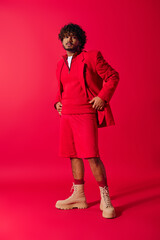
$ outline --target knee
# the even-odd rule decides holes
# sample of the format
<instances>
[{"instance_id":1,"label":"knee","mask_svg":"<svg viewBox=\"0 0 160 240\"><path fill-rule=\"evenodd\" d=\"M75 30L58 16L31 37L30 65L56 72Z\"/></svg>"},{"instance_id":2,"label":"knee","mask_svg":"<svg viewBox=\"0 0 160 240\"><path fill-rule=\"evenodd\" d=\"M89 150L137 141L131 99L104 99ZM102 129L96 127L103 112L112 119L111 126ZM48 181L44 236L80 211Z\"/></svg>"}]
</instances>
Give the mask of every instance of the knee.
<instances>
[{"instance_id":1,"label":"knee","mask_svg":"<svg viewBox=\"0 0 160 240\"><path fill-rule=\"evenodd\" d=\"M91 166L92 165L96 165L96 166L100 164L101 162L100 158L98 157L94 158L89 158L88 160Z\"/></svg>"}]
</instances>

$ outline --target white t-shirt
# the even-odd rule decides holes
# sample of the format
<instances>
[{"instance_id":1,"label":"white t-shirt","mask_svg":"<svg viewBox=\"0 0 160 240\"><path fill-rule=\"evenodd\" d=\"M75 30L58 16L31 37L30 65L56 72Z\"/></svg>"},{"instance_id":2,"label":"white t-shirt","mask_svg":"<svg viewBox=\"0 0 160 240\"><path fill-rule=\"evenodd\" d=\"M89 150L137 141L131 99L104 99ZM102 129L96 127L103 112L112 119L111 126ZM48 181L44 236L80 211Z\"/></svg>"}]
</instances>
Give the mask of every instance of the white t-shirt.
<instances>
[{"instance_id":1,"label":"white t-shirt","mask_svg":"<svg viewBox=\"0 0 160 240\"><path fill-rule=\"evenodd\" d=\"M68 62L69 67L70 69L72 58L73 56L68 56L67 60Z\"/></svg>"}]
</instances>

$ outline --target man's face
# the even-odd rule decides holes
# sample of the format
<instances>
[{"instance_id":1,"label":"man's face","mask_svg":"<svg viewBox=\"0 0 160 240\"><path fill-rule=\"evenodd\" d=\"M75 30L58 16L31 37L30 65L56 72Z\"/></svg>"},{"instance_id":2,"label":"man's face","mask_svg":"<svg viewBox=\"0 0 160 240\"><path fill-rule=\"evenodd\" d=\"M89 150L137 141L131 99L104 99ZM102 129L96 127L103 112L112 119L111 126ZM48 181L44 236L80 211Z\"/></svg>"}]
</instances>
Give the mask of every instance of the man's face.
<instances>
[{"instance_id":1,"label":"man's face","mask_svg":"<svg viewBox=\"0 0 160 240\"><path fill-rule=\"evenodd\" d=\"M65 50L73 52L77 51L80 45L80 43L78 39L74 33L66 33L63 39L62 44Z\"/></svg>"}]
</instances>

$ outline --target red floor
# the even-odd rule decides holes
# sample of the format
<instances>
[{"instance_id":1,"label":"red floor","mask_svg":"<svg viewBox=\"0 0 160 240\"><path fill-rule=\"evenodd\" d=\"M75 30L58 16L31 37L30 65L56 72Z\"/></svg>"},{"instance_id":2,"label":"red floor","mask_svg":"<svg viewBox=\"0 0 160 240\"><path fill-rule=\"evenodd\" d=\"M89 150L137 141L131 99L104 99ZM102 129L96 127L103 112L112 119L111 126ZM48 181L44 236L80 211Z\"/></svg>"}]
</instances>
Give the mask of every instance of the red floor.
<instances>
[{"instance_id":1,"label":"red floor","mask_svg":"<svg viewBox=\"0 0 160 240\"><path fill-rule=\"evenodd\" d=\"M52 240L93 239L107 239L130 240L134 239L156 240L160 239L160 234L159 230L160 222L160 184L158 183L159 175L154 175L149 178L147 177L133 179L132 177L114 177L114 182L110 180L110 194L112 203L115 207L117 214L117 218L113 219L103 219L99 207L99 190L94 179L87 179L85 186L86 195L89 205L89 209L76 210L59 210L54 207L56 200L63 199L69 195L72 184L69 179L58 183L53 180L36 180L8 181L1 181L0 214L0 240Z\"/></svg>"}]
</instances>

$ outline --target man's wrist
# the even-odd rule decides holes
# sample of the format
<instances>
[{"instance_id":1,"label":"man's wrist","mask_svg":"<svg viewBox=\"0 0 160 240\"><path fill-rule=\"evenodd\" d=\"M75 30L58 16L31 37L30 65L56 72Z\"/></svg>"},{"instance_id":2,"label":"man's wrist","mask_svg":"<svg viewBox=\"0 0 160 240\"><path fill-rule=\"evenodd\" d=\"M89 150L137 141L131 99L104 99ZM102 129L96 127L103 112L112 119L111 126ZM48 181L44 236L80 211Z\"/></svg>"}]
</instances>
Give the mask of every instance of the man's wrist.
<instances>
[{"instance_id":1,"label":"man's wrist","mask_svg":"<svg viewBox=\"0 0 160 240\"><path fill-rule=\"evenodd\" d=\"M105 104L109 103L105 100L105 99L100 96L97 96L103 101L104 101Z\"/></svg>"}]
</instances>

